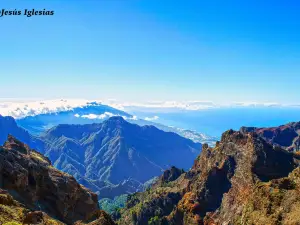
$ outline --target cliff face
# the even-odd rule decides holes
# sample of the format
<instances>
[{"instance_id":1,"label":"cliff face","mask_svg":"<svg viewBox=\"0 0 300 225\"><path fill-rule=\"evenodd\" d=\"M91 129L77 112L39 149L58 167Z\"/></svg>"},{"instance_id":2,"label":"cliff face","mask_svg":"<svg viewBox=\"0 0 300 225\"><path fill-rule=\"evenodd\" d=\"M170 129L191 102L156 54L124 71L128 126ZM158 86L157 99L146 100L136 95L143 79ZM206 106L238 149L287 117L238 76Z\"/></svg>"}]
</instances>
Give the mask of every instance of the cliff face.
<instances>
[{"instance_id":1,"label":"cliff face","mask_svg":"<svg viewBox=\"0 0 300 225\"><path fill-rule=\"evenodd\" d=\"M20 206L20 216L15 221L23 222L29 211L42 211L55 218L65 223L70 224L79 220L85 220L89 214L98 209L98 202L97 195L77 183L75 179L69 175L59 171L53 167L48 159L39 153L31 149L26 145L9 135L8 139L0 149L0 188L6 190L5 195L1 196L5 199L14 199L10 202L16 202L15 207ZM3 200L5 204L7 201Z\"/></svg>"},{"instance_id":2,"label":"cliff face","mask_svg":"<svg viewBox=\"0 0 300 225\"><path fill-rule=\"evenodd\" d=\"M119 224L184 224L190 225L203 224L296 224L300 223L299 209L300 175L298 155L287 151L286 149L263 138L257 133L249 130L237 131L229 130L223 134L220 143L218 141L213 149L204 144L201 154L196 160L191 170L184 174L177 173L178 179L165 179L166 174L172 174L173 169L162 176L158 182L150 189L143 193L137 193L129 197L126 208L122 210L119 216Z\"/></svg>"}]
</instances>

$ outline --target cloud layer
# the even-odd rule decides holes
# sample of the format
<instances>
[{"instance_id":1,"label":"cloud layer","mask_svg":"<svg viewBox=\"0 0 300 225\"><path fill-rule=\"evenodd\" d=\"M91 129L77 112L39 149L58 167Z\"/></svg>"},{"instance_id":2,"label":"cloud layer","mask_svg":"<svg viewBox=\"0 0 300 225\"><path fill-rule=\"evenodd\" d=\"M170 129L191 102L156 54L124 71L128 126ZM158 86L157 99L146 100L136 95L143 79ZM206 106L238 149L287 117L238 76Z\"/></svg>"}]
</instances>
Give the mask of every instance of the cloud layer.
<instances>
[{"instance_id":1,"label":"cloud layer","mask_svg":"<svg viewBox=\"0 0 300 225\"><path fill-rule=\"evenodd\" d=\"M42 114L51 113L55 113L63 111L71 111L73 108L86 106L88 105L88 101L87 100L77 99L70 99L66 100L64 99L60 99L58 100L33 101L23 101L17 102L19 101L7 102L9 101L0 102L0 114L4 116L11 116L15 118L22 118L28 116L32 116Z\"/></svg>"},{"instance_id":2,"label":"cloud layer","mask_svg":"<svg viewBox=\"0 0 300 225\"><path fill-rule=\"evenodd\" d=\"M11 116L18 119L23 117L49 113L55 113L63 111L71 111L77 107L83 107L87 106L93 102L100 104L108 105L114 108L128 112L141 111L155 112L156 111L174 111L183 110L194 111L225 107L300 107L300 105L284 105L276 103L267 103L245 102L234 102L230 104L218 104L208 101L189 101L185 102L175 101L155 101L142 103L122 102L118 102L115 100L108 100L104 101L94 100L92 101L84 99L55 99L57 100L33 101L16 101L0 100L0 114L4 116ZM92 119L97 119L111 117L110 113L108 112L98 115L93 114L83 115L76 115L83 118ZM153 116L155 117L146 117L145 120L156 120L160 118ZM130 119L138 119L133 117Z\"/></svg>"}]
</instances>

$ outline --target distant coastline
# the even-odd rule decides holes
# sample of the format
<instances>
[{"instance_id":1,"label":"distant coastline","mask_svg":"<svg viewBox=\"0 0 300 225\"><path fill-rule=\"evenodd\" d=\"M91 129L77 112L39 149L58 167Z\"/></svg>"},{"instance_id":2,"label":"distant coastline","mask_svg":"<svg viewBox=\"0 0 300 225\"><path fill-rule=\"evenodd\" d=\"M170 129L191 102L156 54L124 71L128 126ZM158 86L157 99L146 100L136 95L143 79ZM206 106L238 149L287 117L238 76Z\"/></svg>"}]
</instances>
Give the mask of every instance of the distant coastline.
<instances>
[{"instance_id":1,"label":"distant coastline","mask_svg":"<svg viewBox=\"0 0 300 225\"><path fill-rule=\"evenodd\" d=\"M27 9L19 10L15 9L13 10L1 9L0 13L0 17L9 16L25 16L29 17L36 16L52 16L56 13L55 12L54 10L50 10L42 9L44 10L31 9Z\"/></svg>"}]
</instances>

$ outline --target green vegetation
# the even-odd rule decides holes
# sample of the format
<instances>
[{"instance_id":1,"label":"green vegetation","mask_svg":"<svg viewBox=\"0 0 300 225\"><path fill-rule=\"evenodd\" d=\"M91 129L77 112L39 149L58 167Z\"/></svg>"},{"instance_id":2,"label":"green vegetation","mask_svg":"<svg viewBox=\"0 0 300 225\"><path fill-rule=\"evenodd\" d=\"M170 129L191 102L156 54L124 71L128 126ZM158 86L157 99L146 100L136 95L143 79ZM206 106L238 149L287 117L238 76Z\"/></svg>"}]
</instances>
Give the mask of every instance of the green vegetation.
<instances>
[{"instance_id":1,"label":"green vegetation","mask_svg":"<svg viewBox=\"0 0 300 225\"><path fill-rule=\"evenodd\" d=\"M149 225L154 225L158 224L158 223L160 220L158 216L155 216L151 218L148 222Z\"/></svg>"},{"instance_id":2,"label":"green vegetation","mask_svg":"<svg viewBox=\"0 0 300 225\"><path fill-rule=\"evenodd\" d=\"M23 225L21 223L13 222L8 222L6 223L2 224L4 225Z\"/></svg>"},{"instance_id":3,"label":"green vegetation","mask_svg":"<svg viewBox=\"0 0 300 225\"><path fill-rule=\"evenodd\" d=\"M107 212L107 213L112 214L119 211L121 207L122 208L125 207L125 204L127 200L127 194L123 194L125 195L121 195L114 198L113 200L108 198L104 198L99 201L100 208Z\"/></svg>"},{"instance_id":4,"label":"green vegetation","mask_svg":"<svg viewBox=\"0 0 300 225\"><path fill-rule=\"evenodd\" d=\"M23 220L25 212L25 209L17 205L14 201L12 197L8 194L0 194L0 224L9 224L11 225L20 224L16 222L20 222Z\"/></svg>"},{"instance_id":5,"label":"green vegetation","mask_svg":"<svg viewBox=\"0 0 300 225\"><path fill-rule=\"evenodd\" d=\"M31 157L43 162L44 163L48 163L40 154L33 151L31 151Z\"/></svg>"}]
</instances>

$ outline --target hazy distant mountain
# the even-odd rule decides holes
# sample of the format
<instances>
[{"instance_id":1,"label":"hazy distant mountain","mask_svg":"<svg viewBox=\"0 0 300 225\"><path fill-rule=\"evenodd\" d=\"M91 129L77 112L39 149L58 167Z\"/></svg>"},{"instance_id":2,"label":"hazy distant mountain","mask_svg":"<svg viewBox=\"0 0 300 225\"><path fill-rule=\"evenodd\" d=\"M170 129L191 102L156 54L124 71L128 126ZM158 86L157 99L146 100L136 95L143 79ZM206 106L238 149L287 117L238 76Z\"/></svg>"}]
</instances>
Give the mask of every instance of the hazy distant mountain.
<instances>
[{"instance_id":1,"label":"hazy distant mountain","mask_svg":"<svg viewBox=\"0 0 300 225\"><path fill-rule=\"evenodd\" d=\"M0 145L1 145L6 141L9 134L11 134L15 136L16 138L20 140L26 144L31 145L29 146L34 146L34 148L38 148L42 149L43 143L39 138L32 136L29 132L22 128L18 126L14 118L7 116L8 117L4 117L0 115Z\"/></svg>"},{"instance_id":2,"label":"hazy distant mountain","mask_svg":"<svg viewBox=\"0 0 300 225\"><path fill-rule=\"evenodd\" d=\"M122 194L130 189L134 191L140 187L145 182L152 178L161 174L164 169L174 165L180 168L189 169L193 163L194 159L199 153L202 145L171 132L165 132L153 126L145 126L141 127L137 125L129 123L121 117L113 117L99 124L73 125L59 125L51 129L41 137L46 142L45 155L48 156L56 168L69 173L73 175L95 191L100 191L100 196L105 197L114 197L110 195ZM107 189L114 188L114 191L107 192ZM122 186L121 191L116 190Z\"/></svg>"},{"instance_id":3,"label":"hazy distant mountain","mask_svg":"<svg viewBox=\"0 0 300 225\"><path fill-rule=\"evenodd\" d=\"M296 152L300 151L300 122L294 122L276 127L261 128L251 127L243 127L239 130L242 132L254 132L263 138L270 143L277 145L289 151L293 151Z\"/></svg>"}]
</instances>

